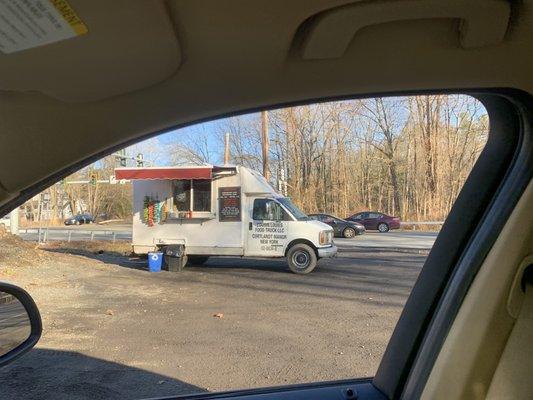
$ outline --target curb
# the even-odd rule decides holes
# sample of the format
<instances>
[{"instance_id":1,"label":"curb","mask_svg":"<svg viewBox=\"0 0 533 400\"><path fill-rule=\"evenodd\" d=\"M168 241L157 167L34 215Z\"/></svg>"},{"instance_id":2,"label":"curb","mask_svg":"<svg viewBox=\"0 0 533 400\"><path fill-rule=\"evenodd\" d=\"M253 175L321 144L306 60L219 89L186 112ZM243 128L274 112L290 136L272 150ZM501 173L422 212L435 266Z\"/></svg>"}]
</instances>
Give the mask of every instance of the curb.
<instances>
[{"instance_id":1,"label":"curb","mask_svg":"<svg viewBox=\"0 0 533 400\"><path fill-rule=\"evenodd\" d=\"M397 252L402 253L415 254L428 255L431 249L423 248L416 248L394 247L389 247L355 246L341 246L337 245L339 253L346 252L350 251L350 250L354 251L377 252Z\"/></svg>"}]
</instances>

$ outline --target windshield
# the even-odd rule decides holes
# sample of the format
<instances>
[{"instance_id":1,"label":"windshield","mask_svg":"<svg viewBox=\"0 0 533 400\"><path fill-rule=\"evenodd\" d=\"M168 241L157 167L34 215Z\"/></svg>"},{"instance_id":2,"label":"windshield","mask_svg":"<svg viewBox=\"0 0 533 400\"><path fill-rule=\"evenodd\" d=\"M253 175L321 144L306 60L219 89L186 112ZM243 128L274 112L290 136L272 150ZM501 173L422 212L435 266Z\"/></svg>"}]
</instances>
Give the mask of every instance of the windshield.
<instances>
[{"instance_id":1,"label":"windshield","mask_svg":"<svg viewBox=\"0 0 533 400\"><path fill-rule=\"evenodd\" d=\"M279 199L275 199L280 202L296 219L300 221L304 221L309 219L309 217L293 204L290 198L277 198Z\"/></svg>"}]
</instances>

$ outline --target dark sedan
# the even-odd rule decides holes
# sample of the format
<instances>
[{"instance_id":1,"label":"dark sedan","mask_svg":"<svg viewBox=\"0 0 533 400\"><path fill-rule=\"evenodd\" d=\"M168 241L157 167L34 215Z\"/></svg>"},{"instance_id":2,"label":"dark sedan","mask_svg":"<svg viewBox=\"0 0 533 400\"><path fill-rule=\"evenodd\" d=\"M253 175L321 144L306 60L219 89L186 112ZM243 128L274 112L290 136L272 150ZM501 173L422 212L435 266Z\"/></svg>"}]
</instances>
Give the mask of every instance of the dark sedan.
<instances>
[{"instance_id":1,"label":"dark sedan","mask_svg":"<svg viewBox=\"0 0 533 400\"><path fill-rule=\"evenodd\" d=\"M365 232L365 227L361 224L356 222L348 221L326 214L309 214L309 218L325 223L329 225L333 228L335 237L352 238Z\"/></svg>"},{"instance_id":2,"label":"dark sedan","mask_svg":"<svg viewBox=\"0 0 533 400\"><path fill-rule=\"evenodd\" d=\"M74 216L65 220L64 223L66 225L71 225L90 224L95 222L95 221L93 216L89 214L78 214Z\"/></svg>"},{"instance_id":3,"label":"dark sedan","mask_svg":"<svg viewBox=\"0 0 533 400\"><path fill-rule=\"evenodd\" d=\"M346 220L356 222L364 225L365 229L372 230L377 230L382 233L387 232L392 229L400 229L400 218L392 216L377 212L365 211L350 216L346 218Z\"/></svg>"}]
</instances>

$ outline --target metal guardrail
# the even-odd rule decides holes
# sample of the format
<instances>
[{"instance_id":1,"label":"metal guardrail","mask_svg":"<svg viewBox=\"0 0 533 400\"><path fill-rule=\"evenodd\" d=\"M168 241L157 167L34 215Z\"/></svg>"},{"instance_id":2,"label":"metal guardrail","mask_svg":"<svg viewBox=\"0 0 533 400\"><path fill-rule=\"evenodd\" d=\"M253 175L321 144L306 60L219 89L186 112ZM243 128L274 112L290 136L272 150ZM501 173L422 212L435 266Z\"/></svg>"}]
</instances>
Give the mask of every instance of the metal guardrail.
<instances>
[{"instance_id":1,"label":"metal guardrail","mask_svg":"<svg viewBox=\"0 0 533 400\"><path fill-rule=\"evenodd\" d=\"M403 225L441 225L445 222L443 221L401 221L400 224Z\"/></svg>"},{"instance_id":2,"label":"metal guardrail","mask_svg":"<svg viewBox=\"0 0 533 400\"><path fill-rule=\"evenodd\" d=\"M28 228L24 229L19 229L19 236L21 233L30 234L32 233L37 234L37 243L45 243L51 240L58 240L56 241L65 240L70 243L77 235L79 240L88 240L92 241L97 240L110 240L114 243L117 239L117 236L124 236L130 233L125 231L125 232L109 230L74 230L66 229L62 230L58 229L40 228ZM411 227L415 231L417 226L441 226L445 221L402 221L400 224L402 228ZM50 238L50 232L64 233L66 237L58 238Z\"/></svg>"},{"instance_id":3,"label":"metal guardrail","mask_svg":"<svg viewBox=\"0 0 533 400\"><path fill-rule=\"evenodd\" d=\"M400 224L401 228L402 227L412 226L412 230L416 230L417 225L418 226L439 226L439 227L443 225L444 221L401 221Z\"/></svg>"},{"instance_id":4,"label":"metal guardrail","mask_svg":"<svg viewBox=\"0 0 533 400\"><path fill-rule=\"evenodd\" d=\"M45 243L51 240L66 240L70 242L78 236L82 236L84 237L77 240L87 240L86 236L88 236L90 241L105 239L106 240L111 239L113 243L117 240L117 236L128 234L128 232L124 232L101 230L60 230L45 228L30 228L26 229L19 229L19 233L30 234L32 233L37 234L37 243ZM60 238L54 239L50 238L50 232L64 233L67 238Z\"/></svg>"}]
</instances>

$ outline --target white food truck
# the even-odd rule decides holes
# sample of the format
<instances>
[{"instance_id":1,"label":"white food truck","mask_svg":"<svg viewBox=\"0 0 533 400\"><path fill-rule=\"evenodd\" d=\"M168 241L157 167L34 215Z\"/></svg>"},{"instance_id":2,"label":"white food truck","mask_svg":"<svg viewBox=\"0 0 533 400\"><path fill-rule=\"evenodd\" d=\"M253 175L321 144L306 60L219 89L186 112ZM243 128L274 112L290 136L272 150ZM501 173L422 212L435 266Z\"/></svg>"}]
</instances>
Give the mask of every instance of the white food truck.
<instances>
[{"instance_id":1,"label":"white food truck","mask_svg":"<svg viewBox=\"0 0 533 400\"><path fill-rule=\"evenodd\" d=\"M240 166L198 166L134 168L119 168L114 171L117 180L131 180L133 187L133 221L132 244L134 253L141 254L159 250L165 254L166 265L169 270L181 270L187 262L199 264L206 261L209 256L274 257L286 257L290 268L295 273L304 274L312 271L320 258L336 256L337 248L333 242L333 231L330 226L310 219L293 204L290 199L279 195L259 172Z\"/></svg>"}]
</instances>

